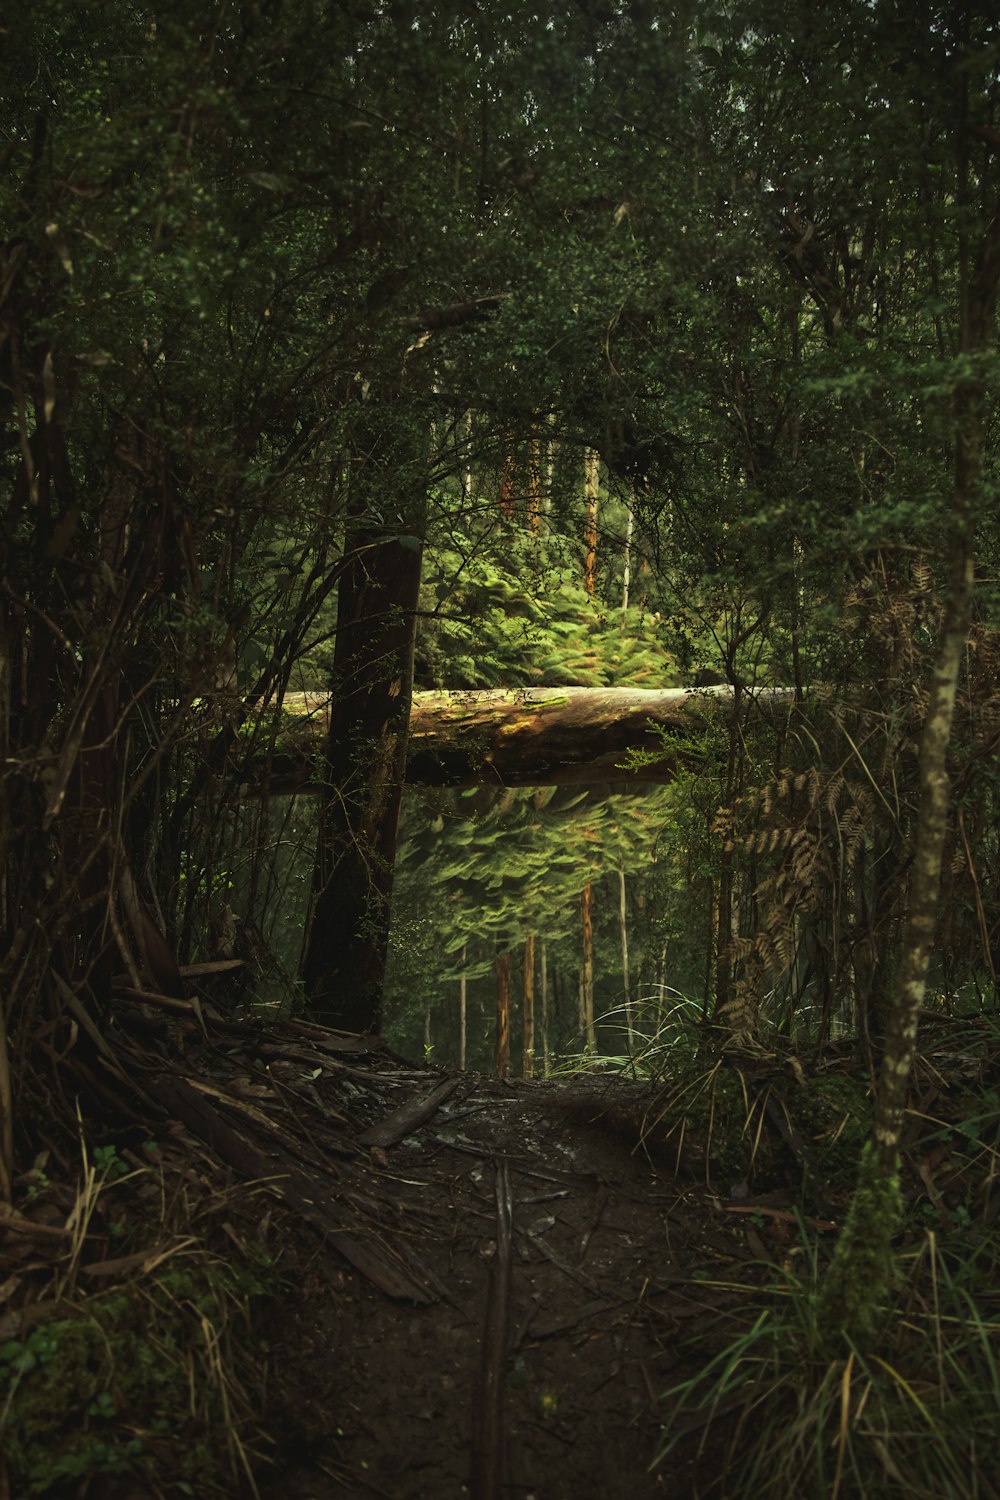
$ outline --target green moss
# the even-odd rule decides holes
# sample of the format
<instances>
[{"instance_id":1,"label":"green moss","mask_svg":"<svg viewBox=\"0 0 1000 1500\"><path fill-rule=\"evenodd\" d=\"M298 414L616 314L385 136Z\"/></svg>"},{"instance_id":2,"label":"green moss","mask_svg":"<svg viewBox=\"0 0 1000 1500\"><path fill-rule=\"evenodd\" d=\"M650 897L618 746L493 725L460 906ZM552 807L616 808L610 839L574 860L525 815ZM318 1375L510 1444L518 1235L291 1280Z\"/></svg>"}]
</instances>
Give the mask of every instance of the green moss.
<instances>
[{"instance_id":1,"label":"green moss","mask_svg":"<svg viewBox=\"0 0 1000 1500\"><path fill-rule=\"evenodd\" d=\"M74 1315L54 1320L0 1347L0 1421L14 1494L59 1494L77 1491L80 1479L97 1474L115 1474L179 1485L183 1493L231 1494L228 1436L232 1420L227 1397L217 1379L219 1348L224 1360L237 1297L266 1289L265 1268L249 1262L235 1273L202 1260L169 1266L157 1280L146 1279L83 1303Z\"/></svg>"},{"instance_id":2,"label":"green moss","mask_svg":"<svg viewBox=\"0 0 1000 1500\"><path fill-rule=\"evenodd\" d=\"M869 1140L862 1151L858 1181L847 1218L819 1294L818 1321L821 1333L833 1346L845 1340L862 1350L872 1347L883 1327L887 1305L896 1277L892 1240L904 1213L898 1171L887 1175L880 1165L875 1145Z\"/></svg>"}]
</instances>

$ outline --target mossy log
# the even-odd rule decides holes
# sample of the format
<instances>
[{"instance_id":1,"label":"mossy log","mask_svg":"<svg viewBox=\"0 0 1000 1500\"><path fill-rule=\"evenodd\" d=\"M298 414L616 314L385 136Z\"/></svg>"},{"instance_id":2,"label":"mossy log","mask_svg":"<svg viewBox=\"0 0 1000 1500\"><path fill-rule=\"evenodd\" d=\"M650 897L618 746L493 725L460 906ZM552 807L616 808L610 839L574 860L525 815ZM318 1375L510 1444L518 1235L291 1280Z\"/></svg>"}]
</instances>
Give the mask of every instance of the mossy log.
<instances>
[{"instance_id":1,"label":"mossy log","mask_svg":"<svg viewBox=\"0 0 1000 1500\"><path fill-rule=\"evenodd\" d=\"M729 687L654 689L565 687L504 690L417 692L412 703L406 778L412 784L464 787L490 783L505 786L646 782L666 782L699 760L699 741L709 719L727 712L733 700ZM314 787L328 713L328 696L320 693L286 694L284 699L285 721L272 754L250 761L250 780L261 793L272 794ZM788 710L793 695L787 690L774 690L753 699L754 706ZM639 766L628 760L630 750L646 751L651 759Z\"/></svg>"}]
</instances>

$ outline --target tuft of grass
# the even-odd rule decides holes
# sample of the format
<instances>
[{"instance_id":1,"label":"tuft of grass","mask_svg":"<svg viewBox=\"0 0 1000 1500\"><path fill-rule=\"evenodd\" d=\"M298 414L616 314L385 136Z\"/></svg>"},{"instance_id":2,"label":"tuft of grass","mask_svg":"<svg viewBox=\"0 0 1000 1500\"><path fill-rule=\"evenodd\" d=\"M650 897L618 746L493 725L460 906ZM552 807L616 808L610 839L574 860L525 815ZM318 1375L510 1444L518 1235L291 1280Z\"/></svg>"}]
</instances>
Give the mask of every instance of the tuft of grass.
<instances>
[{"instance_id":1,"label":"tuft of grass","mask_svg":"<svg viewBox=\"0 0 1000 1500\"><path fill-rule=\"evenodd\" d=\"M190 1202L176 1175L135 1158L138 1167L123 1174L118 1150L97 1148L91 1161L84 1151L84 1167L68 1222L68 1250L53 1278L46 1321L26 1322L19 1334L0 1344L0 1435L9 1494L58 1496L82 1494L95 1476L120 1476L155 1492L212 1498L255 1492L253 1447L260 1445L254 1362L250 1347L250 1298L273 1291L277 1279L263 1245L237 1235L239 1189ZM92 1231L103 1223L118 1231L115 1249L126 1239L131 1253L110 1262L93 1261ZM219 1229L225 1232L224 1250L212 1248Z\"/></svg>"},{"instance_id":2,"label":"tuft of grass","mask_svg":"<svg viewBox=\"0 0 1000 1500\"><path fill-rule=\"evenodd\" d=\"M995 1278L977 1266L972 1287L930 1234L912 1263L883 1340L867 1357L851 1346L832 1359L817 1319L818 1266L815 1245L809 1245L804 1272L780 1271L768 1289L747 1289L752 1321L702 1368L664 1393L664 1433L653 1467L679 1452L696 1459L702 1472L712 1454L717 1475L702 1488L702 1496L780 1500L994 1500L999 1496L996 1435L1000 1428L1000 1313Z\"/></svg>"},{"instance_id":3,"label":"tuft of grass","mask_svg":"<svg viewBox=\"0 0 1000 1500\"><path fill-rule=\"evenodd\" d=\"M693 1063L703 1050L705 1037L704 1001L666 986L657 986L640 994L635 1001L635 1019L639 1042L635 1060L645 1077L659 1079Z\"/></svg>"}]
</instances>

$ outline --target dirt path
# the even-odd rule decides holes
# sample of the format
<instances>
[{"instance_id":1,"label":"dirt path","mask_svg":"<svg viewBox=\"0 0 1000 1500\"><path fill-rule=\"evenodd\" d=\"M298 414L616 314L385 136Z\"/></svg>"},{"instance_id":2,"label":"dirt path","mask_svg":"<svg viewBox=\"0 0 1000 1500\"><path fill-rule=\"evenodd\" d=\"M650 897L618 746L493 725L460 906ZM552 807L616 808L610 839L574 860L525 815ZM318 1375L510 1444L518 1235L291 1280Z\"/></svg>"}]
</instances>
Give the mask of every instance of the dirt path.
<instances>
[{"instance_id":1,"label":"dirt path","mask_svg":"<svg viewBox=\"0 0 1000 1500\"><path fill-rule=\"evenodd\" d=\"M63 1115L39 1135L0 1242L11 1269L0 1310L19 1482L5 1489L0 1456L0 1498L59 1483L88 1500L143 1500L176 1492L267 1500L453 1500L704 1500L718 1492L729 1443L745 1440L746 1397L665 1402L664 1392L702 1373L772 1305L774 1269L819 1275L852 1189L857 1134L865 1132L865 1085L850 1054L813 1058L808 1081L799 1058L753 1053L720 1060L691 1084L677 1077L658 1090L624 1076L595 1073L529 1083L444 1074L391 1057L376 1038L353 1038L296 1020L235 1022L172 998L143 996L117 1010L111 1046L78 1058L88 1137L81 1178ZM910 1243L920 1246L929 1203L945 1236L971 1203L989 1234L997 1212L979 1178L995 1154L968 1130L981 1096L969 1097L969 1044L955 1053L953 1024L943 1021L942 1043L922 1070L904 1191L921 1210ZM657 1466L662 1423L676 1414L681 1445ZM993 1084L992 1030L982 1033L982 1082ZM927 1312L928 1287L914 1284L914 1319Z\"/></svg>"},{"instance_id":2,"label":"dirt path","mask_svg":"<svg viewBox=\"0 0 1000 1500\"><path fill-rule=\"evenodd\" d=\"M377 1039L349 1037L299 1021L240 1025L165 998L166 1017L139 999L118 1012L113 1059L92 1058L85 1075L104 1114L102 1181L92 1194L81 1294L50 1296L55 1260L38 1259L24 1269L22 1303L4 1314L7 1339L67 1314L95 1323L89 1284L128 1291L121 1304L149 1317L157 1267L166 1267L157 1312L178 1349L205 1345L205 1321L192 1328L174 1309L177 1295L197 1313L198 1286L220 1284L216 1330L233 1318L234 1339L213 1331L231 1365L201 1370L205 1392L232 1391L203 1439L238 1463L233 1495L247 1486L263 1500L392 1499L697 1500L698 1474L676 1456L656 1467L666 1389L698 1368L738 1320L752 1261L777 1251L784 1213L751 1227L749 1200L725 1202L690 1170L682 1175L661 1123L657 1157L646 1127L665 1107L652 1088L623 1076L594 1073L532 1083L447 1075L391 1057ZM20 1241L62 1254L66 1214L79 1212L73 1187L37 1174L25 1192ZM121 1441L141 1431L144 1457L155 1414L138 1410L148 1393L118 1371ZM75 1419L58 1441L80 1446L97 1420L88 1406ZM184 1454L159 1445L164 1479L184 1475ZM97 1478L92 1496L118 1495L114 1479ZM165 1284L180 1253L181 1294ZM183 1399L194 1376L186 1365L177 1372Z\"/></svg>"},{"instance_id":3,"label":"dirt path","mask_svg":"<svg viewBox=\"0 0 1000 1500\"><path fill-rule=\"evenodd\" d=\"M369 1090L355 1077L351 1115L374 1115L390 1094L389 1129L359 1132L368 1160L356 1163L342 1201L349 1207L349 1241L300 1243L292 1272L300 1294L273 1322L271 1383L275 1431L282 1436L281 1466L265 1493L272 1500L375 1495L401 1500L536 1496L540 1500L683 1497L693 1494L693 1474L673 1467L650 1470L659 1435L659 1397L678 1368L678 1340L724 1315L717 1290L708 1302L691 1276L713 1263L743 1259L738 1233L704 1189L680 1181L636 1144L649 1094L629 1080L598 1077L515 1084L464 1076L430 1117L391 1146L392 1121L416 1101L444 1092L434 1075L382 1073ZM366 1246L380 1257L373 1276L365 1261Z\"/></svg>"}]
</instances>

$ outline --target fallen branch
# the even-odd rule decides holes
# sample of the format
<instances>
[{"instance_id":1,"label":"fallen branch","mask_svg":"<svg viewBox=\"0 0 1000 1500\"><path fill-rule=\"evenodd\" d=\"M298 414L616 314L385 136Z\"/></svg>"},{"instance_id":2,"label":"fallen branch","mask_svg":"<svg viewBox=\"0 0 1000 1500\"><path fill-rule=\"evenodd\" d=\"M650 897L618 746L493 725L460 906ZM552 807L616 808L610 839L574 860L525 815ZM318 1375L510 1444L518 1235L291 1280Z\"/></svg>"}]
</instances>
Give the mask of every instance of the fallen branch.
<instances>
[{"instance_id":1,"label":"fallen branch","mask_svg":"<svg viewBox=\"0 0 1000 1500\"><path fill-rule=\"evenodd\" d=\"M360 1145L388 1148L397 1144L432 1118L440 1106L458 1087L460 1079L454 1078L443 1081L427 1095L420 1096L397 1109L356 1138Z\"/></svg>"}]
</instances>

